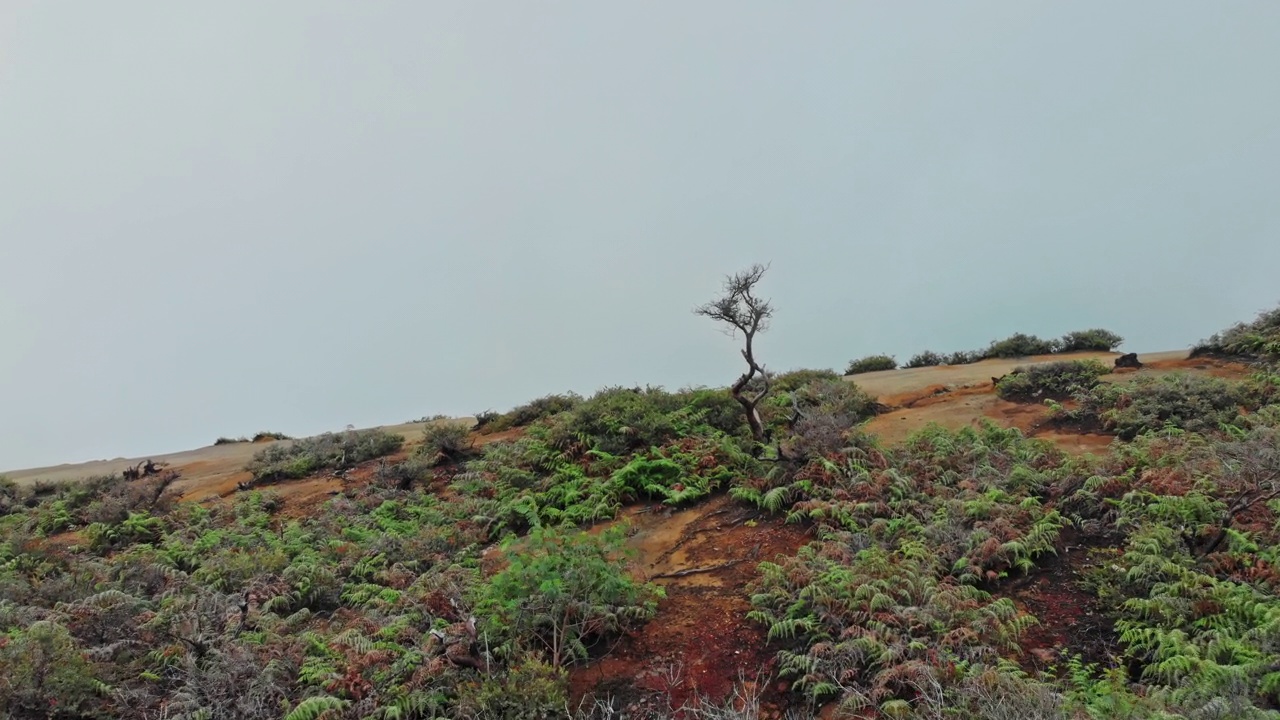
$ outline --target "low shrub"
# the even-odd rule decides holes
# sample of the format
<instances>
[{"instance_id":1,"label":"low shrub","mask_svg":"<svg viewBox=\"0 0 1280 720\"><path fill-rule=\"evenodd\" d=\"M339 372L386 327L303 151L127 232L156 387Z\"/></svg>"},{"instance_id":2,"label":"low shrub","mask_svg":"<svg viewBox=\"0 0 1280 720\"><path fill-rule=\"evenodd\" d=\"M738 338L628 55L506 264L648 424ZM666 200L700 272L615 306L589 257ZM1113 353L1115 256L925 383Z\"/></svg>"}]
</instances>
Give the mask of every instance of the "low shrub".
<instances>
[{"instance_id":1,"label":"low shrub","mask_svg":"<svg viewBox=\"0 0 1280 720\"><path fill-rule=\"evenodd\" d=\"M583 401L582 397L574 393L550 394L521 405L503 414L495 414L487 412L477 414L477 429L485 433L496 433L516 427L522 427L572 409Z\"/></svg>"},{"instance_id":2,"label":"low shrub","mask_svg":"<svg viewBox=\"0 0 1280 720\"><path fill-rule=\"evenodd\" d=\"M454 462L464 459L472 454L473 446L467 426L457 422L444 421L425 424L423 440L416 453L419 457L426 459L430 466L446 462Z\"/></svg>"},{"instance_id":3,"label":"low shrub","mask_svg":"<svg viewBox=\"0 0 1280 720\"><path fill-rule=\"evenodd\" d=\"M86 659L66 627L54 621L42 620L25 627L7 628L0 636L0 668L4 668L4 682L0 684L0 704L7 717L19 718L58 717L102 717L96 710L101 701L97 698L102 685L95 677L95 669Z\"/></svg>"},{"instance_id":4,"label":"low shrub","mask_svg":"<svg viewBox=\"0 0 1280 720\"><path fill-rule=\"evenodd\" d=\"M771 435L779 440L783 452L787 457L798 460L824 456L838 451L848 446L846 434L863 421L875 416L877 406L875 400L855 384L841 379L815 379L789 392L779 393L769 398L761 409L762 416Z\"/></svg>"},{"instance_id":5,"label":"low shrub","mask_svg":"<svg viewBox=\"0 0 1280 720\"><path fill-rule=\"evenodd\" d=\"M283 433L270 431L260 431L253 436L251 440L254 443L266 442L271 441L288 440L293 439L288 435Z\"/></svg>"},{"instance_id":6,"label":"low shrub","mask_svg":"<svg viewBox=\"0 0 1280 720\"><path fill-rule=\"evenodd\" d=\"M282 440L289 440L293 438L283 433L266 431L262 431L253 435L252 438L241 436L237 438L223 437L219 437L213 445L217 446L229 444L252 443L259 443Z\"/></svg>"},{"instance_id":7,"label":"low shrub","mask_svg":"<svg viewBox=\"0 0 1280 720\"><path fill-rule=\"evenodd\" d=\"M380 466L376 472L375 477L379 485L385 488L396 488L402 490L409 490L416 483L429 479L432 475L432 469L436 466L435 458L420 454L416 454L400 462Z\"/></svg>"},{"instance_id":8,"label":"low shrub","mask_svg":"<svg viewBox=\"0 0 1280 720\"><path fill-rule=\"evenodd\" d=\"M36 494L33 488L14 498L13 503L19 500L29 509L27 527L29 531L46 536L95 523L120 523L136 510L159 515L171 509L176 499L175 493L168 491L170 485L179 476L175 473L168 473L127 482L119 475L96 476L81 481L53 484L42 494Z\"/></svg>"},{"instance_id":9,"label":"low shrub","mask_svg":"<svg viewBox=\"0 0 1280 720\"><path fill-rule=\"evenodd\" d=\"M18 510L22 507L21 501L23 493L14 481L5 476L0 475L0 516L7 515Z\"/></svg>"},{"instance_id":10,"label":"low shrub","mask_svg":"<svg viewBox=\"0 0 1280 720\"><path fill-rule=\"evenodd\" d=\"M892 356L880 354L882 355L873 355L850 361L844 375L850 375L877 371L892 370L897 368L897 362Z\"/></svg>"},{"instance_id":11,"label":"low shrub","mask_svg":"<svg viewBox=\"0 0 1280 720\"><path fill-rule=\"evenodd\" d=\"M650 619L656 613L657 601L665 595L659 586L636 582L627 570L624 529L619 525L595 536L575 529L535 528L526 538L506 540L501 549L505 567L476 589L474 601L478 616L484 619L485 629L496 643L495 652L502 657L517 658L531 651L544 655L552 667L561 668L588 658L588 644Z\"/></svg>"},{"instance_id":12,"label":"low shrub","mask_svg":"<svg viewBox=\"0 0 1280 720\"><path fill-rule=\"evenodd\" d=\"M1058 342L1057 352L1096 351L1110 352L1123 343L1123 338L1117 334L1108 330L1095 328L1087 330L1068 333L1061 338Z\"/></svg>"},{"instance_id":13,"label":"low shrub","mask_svg":"<svg viewBox=\"0 0 1280 720\"><path fill-rule=\"evenodd\" d=\"M1238 419L1241 409L1255 410L1266 401L1260 386L1197 375L1174 374L1160 377L1140 376L1127 383L1101 383L1074 393L1078 408L1055 407L1053 416L1057 421L1097 427L1127 440L1144 433L1170 427L1193 432L1202 432L1215 430Z\"/></svg>"},{"instance_id":14,"label":"low shrub","mask_svg":"<svg viewBox=\"0 0 1280 720\"><path fill-rule=\"evenodd\" d=\"M903 367L912 368L936 366L944 364L946 359L941 354L931 351L925 351L912 356Z\"/></svg>"},{"instance_id":15,"label":"low shrub","mask_svg":"<svg viewBox=\"0 0 1280 720\"><path fill-rule=\"evenodd\" d=\"M1032 400L1044 398L1063 399L1078 391L1086 390L1096 385L1100 377L1111 372L1106 366L1095 360L1073 360L1040 364L1019 368L1000 379L996 386L996 392L1002 398L1009 400Z\"/></svg>"},{"instance_id":16,"label":"low shrub","mask_svg":"<svg viewBox=\"0 0 1280 720\"><path fill-rule=\"evenodd\" d=\"M1016 333L1004 339L992 341L985 350L981 351L981 359L1000 358L1013 358L1037 355L1051 354L1057 351L1059 346L1057 340L1046 340L1033 335L1021 333Z\"/></svg>"},{"instance_id":17,"label":"low shrub","mask_svg":"<svg viewBox=\"0 0 1280 720\"><path fill-rule=\"evenodd\" d=\"M137 543L152 543L158 541L163 535L163 524L161 520L145 512L140 513L130 513L123 521L116 523L94 522L86 528L85 534L91 549L100 552Z\"/></svg>"},{"instance_id":18,"label":"low shrub","mask_svg":"<svg viewBox=\"0 0 1280 720\"><path fill-rule=\"evenodd\" d=\"M487 428L492 423L502 416L501 414L491 410L485 410L475 414L476 423L475 427L476 431L484 434L490 432Z\"/></svg>"},{"instance_id":19,"label":"low shrub","mask_svg":"<svg viewBox=\"0 0 1280 720\"><path fill-rule=\"evenodd\" d=\"M272 482L302 478L323 470L341 470L369 460L396 452L404 444L403 436L378 429L329 433L284 444L271 445L258 452L245 468L253 474L254 483Z\"/></svg>"},{"instance_id":20,"label":"low shrub","mask_svg":"<svg viewBox=\"0 0 1280 720\"><path fill-rule=\"evenodd\" d=\"M961 365L970 364L982 359L981 353L974 351L957 351L946 355L943 364L950 365Z\"/></svg>"},{"instance_id":21,"label":"low shrub","mask_svg":"<svg viewBox=\"0 0 1280 720\"><path fill-rule=\"evenodd\" d=\"M636 388L612 387L602 390L568 410L544 419L538 425L548 444L561 450L577 447L584 452L591 449L618 455L663 445L676 438L716 430L733 436L744 433L745 419L741 408L724 389L689 389L671 393L659 387Z\"/></svg>"},{"instance_id":22,"label":"low shrub","mask_svg":"<svg viewBox=\"0 0 1280 720\"><path fill-rule=\"evenodd\" d=\"M838 380L842 377L833 370L825 369L798 369L775 375L771 378L772 389L777 392L790 392L800 387L815 381Z\"/></svg>"},{"instance_id":23,"label":"low shrub","mask_svg":"<svg viewBox=\"0 0 1280 720\"><path fill-rule=\"evenodd\" d=\"M1280 307L1260 313L1256 319L1247 323L1239 323L1218 333L1199 343L1192 350L1191 356L1212 355L1272 360L1280 360Z\"/></svg>"}]
</instances>

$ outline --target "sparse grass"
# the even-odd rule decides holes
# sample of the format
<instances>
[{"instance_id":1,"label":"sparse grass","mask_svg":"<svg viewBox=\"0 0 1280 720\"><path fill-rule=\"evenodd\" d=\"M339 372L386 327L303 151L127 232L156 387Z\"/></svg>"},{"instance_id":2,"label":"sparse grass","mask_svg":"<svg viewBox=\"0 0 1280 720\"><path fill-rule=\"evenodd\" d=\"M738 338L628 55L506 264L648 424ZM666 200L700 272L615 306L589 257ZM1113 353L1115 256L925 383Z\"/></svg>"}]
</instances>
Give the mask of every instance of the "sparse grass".
<instances>
[{"instance_id":1,"label":"sparse grass","mask_svg":"<svg viewBox=\"0 0 1280 720\"><path fill-rule=\"evenodd\" d=\"M845 375L851 375L877 371L892 370L897 368L897 362L892 356L886 355L873 355L850 361L845 371Z\"/></svg>"}]
</instances>

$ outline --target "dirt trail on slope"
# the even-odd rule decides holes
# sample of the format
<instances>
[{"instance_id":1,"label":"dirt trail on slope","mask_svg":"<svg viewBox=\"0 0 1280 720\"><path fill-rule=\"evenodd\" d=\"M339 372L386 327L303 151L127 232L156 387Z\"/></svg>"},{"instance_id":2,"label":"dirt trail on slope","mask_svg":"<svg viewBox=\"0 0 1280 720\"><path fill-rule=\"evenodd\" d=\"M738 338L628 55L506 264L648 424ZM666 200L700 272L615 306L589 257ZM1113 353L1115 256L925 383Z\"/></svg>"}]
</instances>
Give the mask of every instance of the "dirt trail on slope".
<instances>
[{"instance_id":1,"label":"dirt trail on slope","mask_svg":"<svg viewBox=\"0 0 1280 720\"><path fill-rule=\"evenodd\" d=\"M1114 625L1097 596L1082 585L1085 575L1101 561L1097 546L1079 544L1076 533L1068 527L1060 538L1058 554L1043 555L1029 575L1004 581L992 594L996 597L1009 597L1019 609L1036 617L1039 623L1027 630L1020 642L1023 653L1018 659L1027 670L1046 670L1053 666L1062 667L1061 651L1069 649L1080 654L1085 663L1098 663L1106 667L1119 651Z\"/></svg>"},{"instance_id":2,"label":"dirt trail on slope","mask_svg":"<svg viewBox=\"0 0 1280 720\"><path fill-rule=\"evenodd\" d=\"M750 609L747 586L756 578L756 565L781 555L791 555L808 540L805 528L785 525L723 495L687 509L673 510L656 504L626 508L617 522L629 522L633 531L628 543L638 554L633 567L637 576L661 585L667 594L655 619L622 638L601 657L571 674L571 692L575 701L591 695L641 707L669 694L675 707L700 697L718 701L731 693L740 676L767 682L772 675L776 648L767 642L764 629L744 618ZM766 701L778 696L778 686L761 688Z\"/></svg>"}]
</instances>

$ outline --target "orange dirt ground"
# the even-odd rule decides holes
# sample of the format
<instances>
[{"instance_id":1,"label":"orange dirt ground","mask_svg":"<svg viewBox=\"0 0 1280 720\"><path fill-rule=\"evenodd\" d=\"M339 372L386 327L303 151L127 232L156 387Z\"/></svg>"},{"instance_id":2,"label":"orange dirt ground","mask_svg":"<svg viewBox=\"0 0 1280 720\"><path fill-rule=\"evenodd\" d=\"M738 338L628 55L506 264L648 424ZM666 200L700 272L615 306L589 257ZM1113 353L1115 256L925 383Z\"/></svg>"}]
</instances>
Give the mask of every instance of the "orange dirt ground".
<instances>
[{"instance_id":1,"label":"orange dirt ground","mask_svg":"<svg viewBox=\"0 0 1280 720\"><path fill-rule=\"evenodd\" d=\"M1099 560L1092 554L1095 548L1076 544L1074 532L1068 528L1063 533L1058 554L1041 557L1035 569L1023 578L1014 577L995 590L994 596L1011 598L1018 608L1035 616L1040 622L1025 633L1021 641L1023 652L1018 659L1027 670L1047 670L1049 666L1062 664L1061 650L1069 648L1080 654L1086 663L1105 663L1110 655L1117 651L1112 623L1106 616L1097 598L1082 586L1083 575Z\"/></svg>"},{"instance_id":2,"label":"orange dirt ground","mask_svg":"<svg viewBox=\"0 0 1280 720\"><path fill-rule=\"evenodd\" d=\"M776 649L767 643L763 628L745 619L750 607L746 587L755 579L757 563L793 553L808 540L805 528L789 526L721 495L689 509L675 510L654 504L627 508L617 522L629 522L633 533L628 544L639 553L633 565L637 577L653 580L667 592L656 618L614 644L604 656L571 673L571 689L575 702L590 695L641 705L669 692L675 707L702 697L718 701L730 694L740 677L752 683L763 670L765 683L770 678ZM761 689L765 701L777 696L777 684ZM702 571L679 576L672 575L689 570Z\"/></svg>"}]
</instances>

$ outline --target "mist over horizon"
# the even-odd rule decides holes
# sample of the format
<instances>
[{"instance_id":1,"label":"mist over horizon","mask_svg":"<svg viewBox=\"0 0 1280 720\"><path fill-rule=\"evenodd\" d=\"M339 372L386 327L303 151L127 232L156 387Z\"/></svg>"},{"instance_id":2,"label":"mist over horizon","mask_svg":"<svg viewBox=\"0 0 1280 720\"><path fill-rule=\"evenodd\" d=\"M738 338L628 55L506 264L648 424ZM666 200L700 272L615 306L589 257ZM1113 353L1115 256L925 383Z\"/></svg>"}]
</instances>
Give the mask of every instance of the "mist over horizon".
<instances>
[{"instance_id":1,"label":"mist over horizon","mask_svg":"<svg viewBox=\"0 0 1280 720\"><path fill-rule=\"evenodd\" d=\"M300 1L185 7L125 3L81 6L73 14L44 3L16 2L0 18L0 308L0 468L15 469L185 450L265 429L299 435L507 408L554 391L588 394L607 385L724 386L742 370L736 343L691 309L717 295L722 277L756 262L772 264L760 288L778 310L757 350L770 369L842 368L856 356L977 349L1017 331L1049 337L1100 326L1125 336L1124 352L1178 350L1280 302L1274 271L1280 264L1280 88L1265 69L1280 64L1278 4L1047 5L933 4L927 14L896 5L724 3L486 8L395 3L366 6Z\"/></svg>"}]
</instances>

